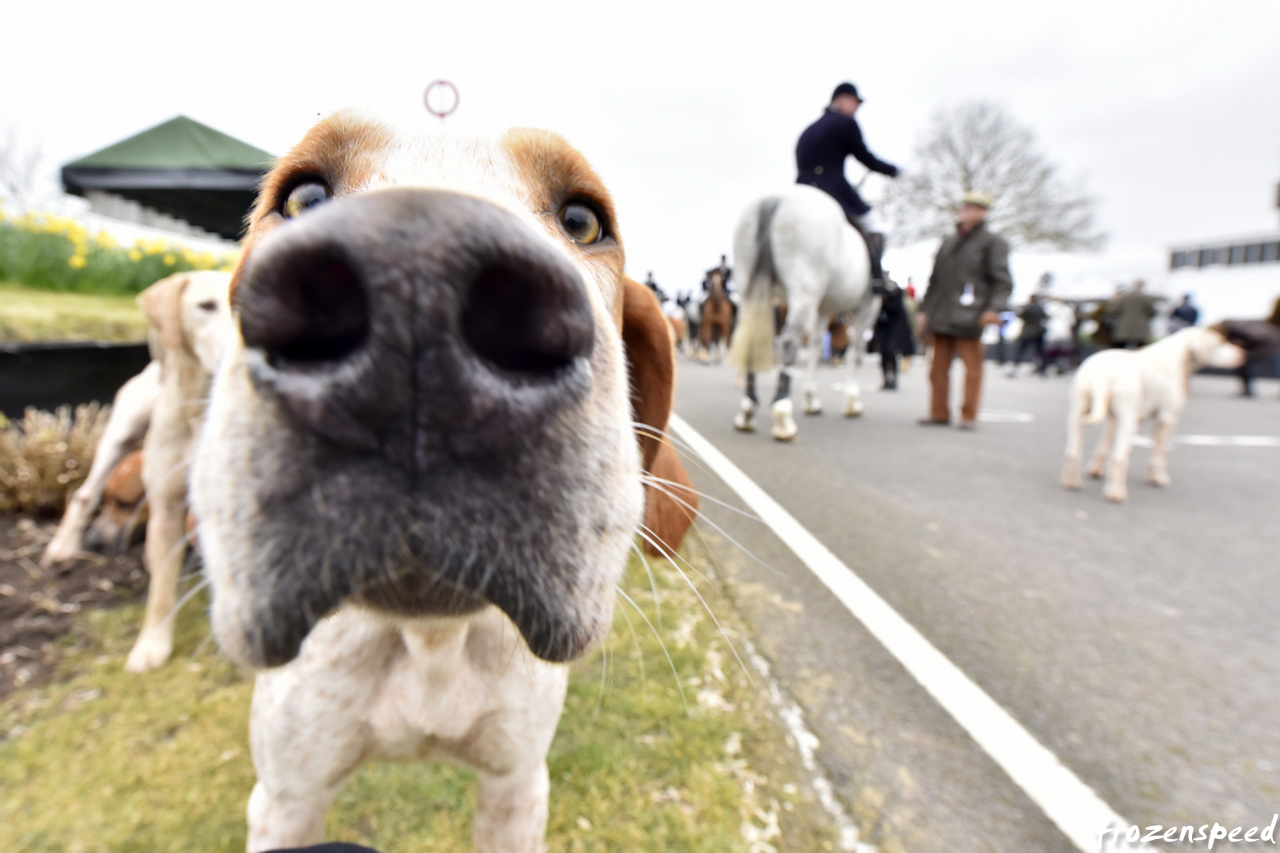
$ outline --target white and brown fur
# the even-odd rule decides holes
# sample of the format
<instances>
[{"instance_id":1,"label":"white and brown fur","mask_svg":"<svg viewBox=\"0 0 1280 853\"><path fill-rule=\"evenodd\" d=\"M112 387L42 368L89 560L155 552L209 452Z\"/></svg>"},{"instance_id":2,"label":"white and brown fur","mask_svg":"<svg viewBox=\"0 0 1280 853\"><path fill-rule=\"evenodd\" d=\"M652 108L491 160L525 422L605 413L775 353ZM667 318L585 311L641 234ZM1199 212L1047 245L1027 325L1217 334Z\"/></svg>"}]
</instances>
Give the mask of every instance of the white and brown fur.
<instances>
[{"instance_id":1,"label":"white and brown fur","mask_svg":"<svg viewBox=\"0 0 1280 853\"><path fill-rule=\"evenodd\" d=\"M1127 475L1132 444L1140 423L1150 418L1154 423L1148 481L1157 486L1169 486L1167 455L1177 423L1186 401L1189 375L1201 367L1235 368L1244 362L1244 350L1229 342L1217 328L1187 328L1137 350L1108 350L1093 354L1083 362L1073 377L1062 482L1065 488L1077 489L1081 487L1080 467L1084 426L1106 421L1087 471L1091 478L1105 477L1104 496L1114 503L1128 500Z\"/></svg>"},{"instance_id":2,"label":"white and brown fur","mask_svg":"<svg viewBox=\"0 0 1280 853\"><path fill-rule=\"evenodd\" d=\"M160 392L161 363L153 359L142 371L125 382L116 393L105 429L97 444L89 471L85 479L70 497L56 532L42 553L41 564L48 567L82 556L86 548L86 536L104 499L104 493L115 470L129 454L141 448Z\"/></svg>"},{"instance_id":3,"label":"white and brown fur","mask_svg":"<svg viewBox=\"0 0 1280 853\"><path fill-rule=\"evenodd\" d=\"M345 781L365 759L460 761L475 768L479 781L474 838L481 850L541 850L548 811L547 753L561 713L569 660L581 655L610 626L615 588L646 506L641 474L658 456L672 403L674 352L657 300L627 277L613 203L599 178L563 139L541 131L513 131L495 140L462 140L399 132L359 116L342 114L323 121L265 178L233 289L239 328L216 380L191 485L206 571L213 584L213 627L223 649L241 664L268 668L257 676L251 722L252 752L259 779L249 802L249 851L321 841L326 810ZM602 238L583 243L562 224L560 214L576 203L595 212ZM677 547L689 516L665 514L650 500L652 534ZM290 194L314 195L325 203L290 217ZM507 314L489 309L499 295L519 307Z\"/></svg>"}]
</instances>

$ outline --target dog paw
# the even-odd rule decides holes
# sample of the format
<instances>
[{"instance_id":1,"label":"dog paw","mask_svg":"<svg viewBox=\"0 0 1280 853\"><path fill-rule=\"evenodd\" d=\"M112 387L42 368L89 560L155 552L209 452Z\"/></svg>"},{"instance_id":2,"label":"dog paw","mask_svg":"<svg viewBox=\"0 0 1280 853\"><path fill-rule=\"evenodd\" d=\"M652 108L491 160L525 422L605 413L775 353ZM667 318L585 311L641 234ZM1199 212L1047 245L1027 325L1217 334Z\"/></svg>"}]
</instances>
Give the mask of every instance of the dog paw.
<instances>
[{"instance_id":1,"label":"dog paw","mask_svg":"<svg viewBox=\"0 0 1280 853\"><path fill-rule=\"evenodd\" d=\"M1109 488L1104 492L1104 496L1107 501L1114 503L1123 503L1128 501L1128 494L1127 489L1115 489Z\"/></svg>"},{"instance_id":2,"label":"dog paw","mask_svg":"<svg viewBox=\"0 0 1280 853\"><path fill-rule=\"evenodd\" d=\"M1168 487L1171 483L1171 479L1167 473L1151 473L1148 478L1148 482L1152 485L1158 487Z\"/></svg>"},{"instance_id":3,"label":"dog paw","mask_svg":"<svg viewBox=\"0 0 1280 853\"><path fill-rule=\"evenodd\" d=\"M755 432L755 425L753 419L740 413L734 417L734 428L741 432Z\"/></svg>"},{"instance_id":4,"label":"dog paw","mask_svg":"<svg viewBox=\"0 0 1280 853\"><path fill-rule=\"evenodd\" d=\"M78 548L51 543L42 555L39 563L42 568L47 568L84 556L86 552Z\"/></svg>"},{"instance_id":5,"label":"dog paw","mask_svg":"<svg viewBox=\"0 0 1280 853\"><path fill-rule=\"evenodd\" d=\"M143 673L159 668L169 659L172 651L172 638L157 631L144 631L138 638L126 661L125 670L132 673Z\"/></svg>"}]
</instances>

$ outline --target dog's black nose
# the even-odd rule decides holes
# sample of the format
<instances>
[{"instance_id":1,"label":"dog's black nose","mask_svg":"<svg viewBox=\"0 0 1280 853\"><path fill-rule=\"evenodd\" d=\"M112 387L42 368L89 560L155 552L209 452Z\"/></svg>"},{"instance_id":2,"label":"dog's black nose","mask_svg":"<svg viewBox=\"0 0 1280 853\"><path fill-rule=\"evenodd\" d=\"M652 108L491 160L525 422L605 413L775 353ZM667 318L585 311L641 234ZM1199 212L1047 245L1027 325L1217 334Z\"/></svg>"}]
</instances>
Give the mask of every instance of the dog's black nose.
<instances>
[{"instance_id":1,"label":"dog's black nose","mask_svg":"<svg viewBox=\"0 0 1280 853\"><path fill-rule=\"evenodd\" d=\"M239 282L237 303L244 342L253 356L254 378L300 426L346 447L370 450L401 439L419 462L437 452L470 453L493 451L521 436L586 392L595 333L591 304L579 274L570 261L513 214L480 199L439 191L397 189L332 201L280 226L251 250Z\"/></svg>"},{"instance_id":2,"label":"dog's black nose","mask_svg":"<svg viewBox=\"0 0 1280 853\"><path fill-rule=\"evenodd\" d=\"M561 278L562 270L536 266L515 267L502 261L480 271L466 289L461 317L461 329L464 340L475 354L501 369L532 378L540 376L553 377L573 364L574 360L590 354L594 337L590 314L576 287Z\"/></svg>"},{"instance_id":3,"label":"dog's black nose","mask_svg":"<svg viewBox=\"0 0 1280 853\"><path fill-rule=\"evenodd\" d=\"M364 285L352 262L334 247L327 246L302 255L276 272L269 284L259 284L248 291L250 295L241 316L241 329L246 346L262 350L272 366L281 369L300 369L308 365L319 367L345 358L364 345L370 332L370 310Z\"/></svg>"}]
</instances>

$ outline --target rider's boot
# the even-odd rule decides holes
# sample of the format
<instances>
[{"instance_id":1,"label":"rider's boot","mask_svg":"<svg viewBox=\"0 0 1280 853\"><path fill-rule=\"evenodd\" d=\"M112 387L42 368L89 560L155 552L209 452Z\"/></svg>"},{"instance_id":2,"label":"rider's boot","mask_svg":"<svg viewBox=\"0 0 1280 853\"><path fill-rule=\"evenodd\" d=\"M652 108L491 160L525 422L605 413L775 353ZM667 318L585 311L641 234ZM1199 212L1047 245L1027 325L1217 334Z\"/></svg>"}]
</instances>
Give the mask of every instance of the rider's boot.
<instances>
[{"instance_id":1,"label":"rider's boot","mask_svg":"<svg viewBox=\"0 0 1280 853\"><path fill-rule=\"evenodd\" d=\"M866 236L868 245L871 265L871 286L872 292L881 295L887 293L887 287L884 280L882 265L882 257L885 240L885 234L870 232Z\"/></svg>"}]
</instances>

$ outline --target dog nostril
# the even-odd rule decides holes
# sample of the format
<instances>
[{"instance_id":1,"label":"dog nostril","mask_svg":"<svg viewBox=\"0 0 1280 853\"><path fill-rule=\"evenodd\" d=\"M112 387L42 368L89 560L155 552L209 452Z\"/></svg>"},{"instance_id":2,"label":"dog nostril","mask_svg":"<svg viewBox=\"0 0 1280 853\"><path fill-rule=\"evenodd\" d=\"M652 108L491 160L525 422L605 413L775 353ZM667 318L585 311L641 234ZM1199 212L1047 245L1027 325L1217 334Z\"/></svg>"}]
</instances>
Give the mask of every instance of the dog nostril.
<instances>
[{"instance_id":1,"label":"dog nostril","mask_svg":"<svg viewBox=\"0 0 1280 853\"><path fill-rule=\"evenodd\" d=\"M580 284L563 272L534 265L519 270L499 263L484 269L471 283L462 312L461 327L464 340L481 358L502 369L531 377L553 375L570 366L575 359L589 355L593 346L594 330L589 304Z\"/></svg>"},{"instance_id":2,"label":"dog nostril","mask_svg":"<svg viewBox=\"0 0 1280 853\"><path fill-rule=\"evenodd\" d=\"M364 345L370 332L369 301L359 276L347 259L336 252L321 250L291 259L275 274L262 277L242 294L241 327L246 346L262 349L276 368L341 360Z\"/></svg>"}]
</instances>

